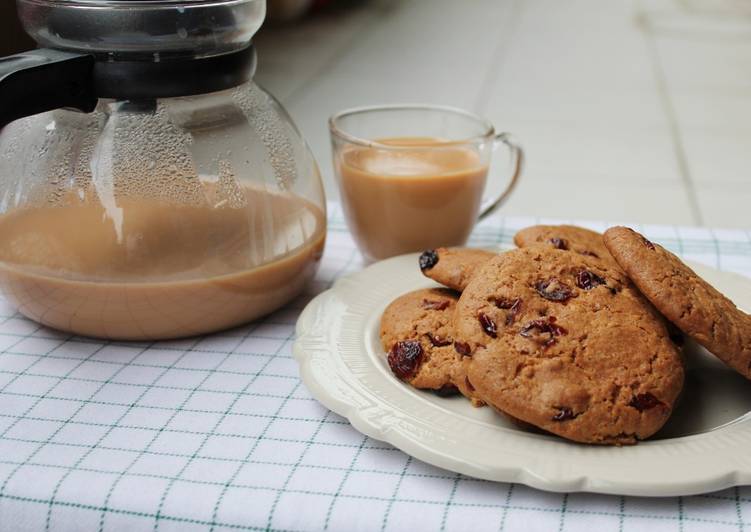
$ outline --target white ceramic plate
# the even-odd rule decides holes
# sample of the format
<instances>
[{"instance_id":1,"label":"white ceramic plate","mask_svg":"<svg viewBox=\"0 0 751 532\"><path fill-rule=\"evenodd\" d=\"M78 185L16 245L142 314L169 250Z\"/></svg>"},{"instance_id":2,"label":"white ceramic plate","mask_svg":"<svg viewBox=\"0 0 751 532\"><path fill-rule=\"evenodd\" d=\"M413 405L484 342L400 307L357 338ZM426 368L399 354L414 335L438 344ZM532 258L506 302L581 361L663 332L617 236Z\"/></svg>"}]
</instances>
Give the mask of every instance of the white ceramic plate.
<instances>
[{"instance_id":1,"label":"white ceramic plate","mask_svg":"<svg viewBox=\"0 0 751 532\"><path fill-rule=\"evenodd\" d=\"M687 376L683 397L668 423L653 439L628 447L606 447L575 444L553 436L529 433L519 429L488 408L474 408L463 397L441 398L431 393L418 391L397 380L390 372L377 336L382 310L399 294L434 284L419 273L416 253L385 260L338 281L333 288L317 296L299 317L294 353L301 367L302 380L316 399L333 411L347 418L358 431L393 445L416 458L439 467L483 479L515 482L550 491L583 491L623 495L666 496L697 494L751 482L751 384L695 344L689 343L686 350ZM751 309L751 279L697 265L691 267L745 310Z\"/></svg>"}]
</instances>

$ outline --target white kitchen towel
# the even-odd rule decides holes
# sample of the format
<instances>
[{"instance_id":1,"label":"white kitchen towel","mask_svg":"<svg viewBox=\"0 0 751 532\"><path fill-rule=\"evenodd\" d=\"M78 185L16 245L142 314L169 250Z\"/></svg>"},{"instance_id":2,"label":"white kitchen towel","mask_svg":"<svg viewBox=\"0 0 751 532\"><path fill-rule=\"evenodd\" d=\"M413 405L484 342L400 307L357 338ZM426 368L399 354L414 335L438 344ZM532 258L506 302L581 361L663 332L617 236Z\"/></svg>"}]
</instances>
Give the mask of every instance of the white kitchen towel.
<instances>
[{"instance_id":1,"label":"white kitchen towel","mask_svg":"<svg viewBox=\"0 0 751 532\"><path fill-rule=\"evenodd\" d=\"M670 531L741 530L751 525L751 490L745 487L698 496L655 499L598 495L547 493L520 485L477 480L428 466L383 443L360 435L343 419L318 404L301 384L291 352L296 318L307 301L343 275L363 266L336 204L331 207L328 246L317 278L304 297L262 320L237 329L205 337L158 343L104 342L62 334L26 320L0 298L0 531L332 530L349 532L357 530L449 530ZM649 226L640 228L650 237L689 259L751 276L751 235L750 231ZM516 229L544 220L492 216L474 230L473 246L509 245ZM587 223L596 230L606 228L606 223Z\"/></svg>"}]
</instances>

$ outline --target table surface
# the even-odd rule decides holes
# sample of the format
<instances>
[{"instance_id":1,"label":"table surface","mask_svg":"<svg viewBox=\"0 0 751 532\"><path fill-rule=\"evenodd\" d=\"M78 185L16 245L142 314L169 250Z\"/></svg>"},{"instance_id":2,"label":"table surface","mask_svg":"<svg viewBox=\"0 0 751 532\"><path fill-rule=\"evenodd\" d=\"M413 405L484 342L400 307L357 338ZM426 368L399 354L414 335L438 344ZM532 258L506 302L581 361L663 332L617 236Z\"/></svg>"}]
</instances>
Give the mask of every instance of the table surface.
<instances>
[{"instance_id":1,"label":"table surface","mask_svg":"<svg viewBox=\"0 0 751 532\"><path fill-rule=\"evenodd\" d=\"M0 299L0 530L130 530L473 530L739 530L751 525L751 490L742 487L699 496L660 499L542 492L522 485L481 481L428 466L381 442L360 435L347 422L318 404L301 384L291 350L295 320L306 302L341 276L363 267L337 206L331 206L329 239L319 274L306 295L280 311L247 326L205 337L158 343L104 342L65 335L27 321ZM691 260L751 275L751 232L646 225L645 234ZM538 219L490 217L476 228L471 243L478 246L510 245L514 232ZM600 230L606 223L584 223Z\"/></svg>"}]
</instances>

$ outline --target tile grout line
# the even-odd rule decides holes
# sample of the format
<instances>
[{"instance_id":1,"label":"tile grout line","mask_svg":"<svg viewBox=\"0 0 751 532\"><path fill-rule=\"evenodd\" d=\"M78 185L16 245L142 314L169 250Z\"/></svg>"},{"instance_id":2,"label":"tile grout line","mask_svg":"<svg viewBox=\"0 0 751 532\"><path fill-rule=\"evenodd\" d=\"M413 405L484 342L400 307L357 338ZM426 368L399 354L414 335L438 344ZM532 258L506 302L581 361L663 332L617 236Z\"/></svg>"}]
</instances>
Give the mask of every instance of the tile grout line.
<instances>
[{"instance_id":1,"label":"tile grout line","mask_svg":"<svg viewBox=\"0 0 751 532\"><path fill-rule=\"evenodd\" d=\"M676 160L684 187L688 197L690 210L694 221L697 225L703 226L704 222L690 170L682 135L678 122L677 114L668 89L666 77L657 46L655 35L646 24L642 23L641 27L648 50L653 73L662 107L669 126L670 134ZM637 8L640 14L644 11L642 3L637 0Z\"/></svg>"},{"instance_id":2,"label":"tile grout line","mask_svg":"<svg viewBox=\"0 0 751 532\"><path fill-rule=\"evenodd\" d=\"M328 74L340 61L354 49L357 43L363 41L363 37L372 32L382 24L384 20L391 16L401 8L402 4L396 5L395 1L378 10L378 22L371 25L365 25L365 29L356 33L344 43L340 46L338 51L334 53L310 76L291 91L283 100L285 106L288 107L306 91L312 85Z\"/></svg>"},{"instance_id":3,"label":"tile grout line","mask_svg":"<svg viewBox=\"0 0 751 532\"><path fill-rule=\"evenodd\" d=\"M509 17L506 25L508 30L503 37L499 39L491 56L490 67L486 76L476 96L474 107L475 112L482 116L486 112L491 90L497 83L501 69L501 62L508 50L508 46L513 40L523 8L523 4L521 0L515 0L511 8Z\"/></svg>"}]
</instances>

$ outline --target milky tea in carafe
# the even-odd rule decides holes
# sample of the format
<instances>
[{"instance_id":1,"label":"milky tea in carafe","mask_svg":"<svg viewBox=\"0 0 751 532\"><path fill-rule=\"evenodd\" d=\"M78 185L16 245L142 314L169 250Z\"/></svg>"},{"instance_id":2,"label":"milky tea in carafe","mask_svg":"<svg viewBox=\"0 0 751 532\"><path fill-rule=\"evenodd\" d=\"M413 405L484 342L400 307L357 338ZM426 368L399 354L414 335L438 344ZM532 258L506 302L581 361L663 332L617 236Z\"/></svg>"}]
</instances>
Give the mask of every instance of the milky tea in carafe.
<instances>
[{"instance_id":1,"label":"milky tea in carafe","mask_svg":"<svg viewBox=\"0 0 751 532\"><path fill-rule=\"evenodd\" d=\"M194 335L233 327L272 312L298 295L313 275L322 255L326 230L325 204L317 166L299 133L277 102L249 79L256 58L246 42L227 53L236 55L237 79L218 79L215 85L181 89L184 94L161 96L160 91L170 92L166 79L163 86L111 87L110 91L138 92L138 97L113 93L95 95L93 112L57 109L11 122L0 134L0 288L21 313L47 326L82 335L117 339L150 340ZM228 71L226 56L211 64L191 59L197 69ZM178 79L183 69L175 59L174 70ZM189 68L185 70L185 84L190 85ZM210 9L203 2L193 9Z\"/></svg>"}]
</instances>

